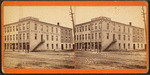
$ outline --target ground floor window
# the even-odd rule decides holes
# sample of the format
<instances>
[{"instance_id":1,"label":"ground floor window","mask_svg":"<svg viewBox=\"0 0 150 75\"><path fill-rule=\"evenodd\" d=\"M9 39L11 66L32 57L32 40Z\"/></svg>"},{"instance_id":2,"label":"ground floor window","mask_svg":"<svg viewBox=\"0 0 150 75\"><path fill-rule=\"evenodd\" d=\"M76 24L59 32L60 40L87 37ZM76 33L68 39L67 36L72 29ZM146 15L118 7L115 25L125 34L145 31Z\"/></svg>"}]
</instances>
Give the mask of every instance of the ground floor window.
<instances>
[{"instance_id":1,"label":"ground floor window","mask_svg":"<svg viewBox=\"0 0 150 75\"><path fill-rule=\"evenodd\" d=\"M26 46L24 42L23 45L23 49L26 49Z\"/></svg>"},{"instance_id":2,"label":"ground floor window","mask_svg":"<svg viewBox=\"0 0 150 75\"><path fill-rule=\"evenodd\" d=\"M90 49L90 43L88 43L88 49Z\"/></svg>"},{"instance_id":3,"label":"ground floor window","mask_svg":"<svg viewBox=\"0 0 150 75\"><path fill-rule=\"evenodd\" d=\"M56 48L58 49L58 44L56 44Z\"/></svg>"},{"instance_id":4,"label":"ground floor window","mask_svg":"<svg viewBox=\"0 0 150 75\"><path fill-rule=\"evenodd\" d=\"M82 43L82 49L84 49L84 43Z\"/></svg>"},{"instance_id":5,"label":"ground floor window","mask_svg":"<svg viewBox=\"0 0 150 75\"><path fill-rule=\"evenodd\" d=\"M67 49L67 45L66 43L66 47Z\"/></svg>"},{"instance_id":6,"label":"ground floor window","mask_svg":"<svg viewBox=\"0 0 150 75\"><path fill-rule=\"evenodd\" d=\"M71 48L71 44L69 44L69 48Z\"/></svg>"},{"instance_id":7,"label":"ground floor window","mask_svg":"<svg viewBox=\"0 0 150 75\"><path fill-rule=\"evenodd\" d=\"M92 41L92 49L94 49L94 43Z\"/></svg>"},{"instance_id":8,"label":"ground floor window","mask_svg":"<svg viewBox=\"0 0 150 75\"><path fill-rule=\"evenodd\" d=\"M47 44L47 49L49 49L49 44Z\"/></svg>"},{"instance_id":9,"label":"ground floor window","mask_svg":"<svg viewBox=\"0 0 150 75\"><path fill-rule=\"evenodd\" d=\"M16 49L18 49L18 43L16 43Z\"/></svg>"},{"instance_id":10,"label":"ground floor window","mask_svg":"<svg viewBox=\"0 0 150 75\"><path fill-rule=\"evenodd\" d=\"M97 49L97 42L95 42L95 49Z\"/></svg>"},{"instance_id":11,"label":"ground floor window","mask_svg":"<svg viewBox=\"0 0 150 75\"><path fill-rule=\"evenodd\" d=\"M130 49L130 44L128 44L128 49Z\"/></svg>"},{"instance_id":12,"label":"ground floor window","mask_svg":"<svg viewBox=\"0 0 150 75\"><path fill-rule=\"evenodd\" d=\"M22 43L20 43L20 45L19 49L22 49Z\"/></svg>"},{"instance_id":13,"label":"ground floor window","mask_svg":"<svg viewBox=\"0 0 150 75\"><path fill-rule=\"evenodd\" d=\"M52 50L53 48L53 43L52 45Z\"/></svg>"}]
</instances>

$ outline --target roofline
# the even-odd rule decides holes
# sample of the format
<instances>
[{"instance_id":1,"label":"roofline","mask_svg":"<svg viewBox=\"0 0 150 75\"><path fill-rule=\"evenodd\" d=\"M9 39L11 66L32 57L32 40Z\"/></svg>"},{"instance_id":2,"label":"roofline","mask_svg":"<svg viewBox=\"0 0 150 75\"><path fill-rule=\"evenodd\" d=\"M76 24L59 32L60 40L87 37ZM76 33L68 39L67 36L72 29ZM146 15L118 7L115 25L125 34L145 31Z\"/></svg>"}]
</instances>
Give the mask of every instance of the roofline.
<instances>
[{"instance_id":1,"label":"roofline","mask_svg":"<svg viewBox=\"0 0 150 75\"><path fill-rule=\"evenodd\" d=\"M85 24L90 23L92 21L87 21L89 22L85 22L80 24L74 25L77 26Z\"/></svg>"},{"instance_id":2,"label":"roofline","mask_svg":"<svg viewBox=\"0 0 150 75\"><path fill-rule=\"evenodd\" d=\"M25 21L30 20L38 22L43 23L50 25L55 26L66 28L68 27L59 26L54 24L48 23L41 21L37 20L39 21L31 19L26 19L28 20L23 20ZM16 22L4 25L5 26L6 26L19 23L19 22L23 22L24 21L19 21L17 22ZM69 28L67 29L71 29L73 28Z\"/></svg>"}]
</instances>

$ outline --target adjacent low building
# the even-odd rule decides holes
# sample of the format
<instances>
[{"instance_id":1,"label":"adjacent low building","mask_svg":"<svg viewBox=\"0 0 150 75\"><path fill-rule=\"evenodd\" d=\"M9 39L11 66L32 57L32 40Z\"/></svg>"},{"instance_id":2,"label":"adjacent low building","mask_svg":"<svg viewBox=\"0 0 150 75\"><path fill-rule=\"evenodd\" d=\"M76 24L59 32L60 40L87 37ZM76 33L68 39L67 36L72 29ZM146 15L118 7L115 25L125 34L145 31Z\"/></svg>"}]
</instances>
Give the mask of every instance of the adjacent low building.
<instances>
[{"instance_id":1,"label":"adjacent low building","mask_svg":"<svg viewBox=\"0 0 150 75\"><path fill-rule=\"evenodd\" d=\"M27 17L25 18L19 19L19 21L17 22L5 25L4 26L4 50L7 51L23 51L30 50L28 51L45 50L61 50L72 49L73 47L72 29L73 28L64 27L59 25L59 23L57 23L57 25L44 22L38 20L40 19L32 17Z\"/></svg>"},{"instance_id":2,"label":"adjacent low building","mask_svg":"<svg viewBox=\"0 0 150 75\"><path fill-rule=\"evenodd\" d=\"M129 24L125 24L114 21L113 21L109 18L101 16L96 18L91 19L91 21L80 24L75 25L75 29L76 49L81 50L90 50L100 52L106 50L126 50L141 49L145 49L144 44L145 46L144 31L144 30L145 29L133 26L132 27L131 21Z\"/></svg>"}]
</instances>

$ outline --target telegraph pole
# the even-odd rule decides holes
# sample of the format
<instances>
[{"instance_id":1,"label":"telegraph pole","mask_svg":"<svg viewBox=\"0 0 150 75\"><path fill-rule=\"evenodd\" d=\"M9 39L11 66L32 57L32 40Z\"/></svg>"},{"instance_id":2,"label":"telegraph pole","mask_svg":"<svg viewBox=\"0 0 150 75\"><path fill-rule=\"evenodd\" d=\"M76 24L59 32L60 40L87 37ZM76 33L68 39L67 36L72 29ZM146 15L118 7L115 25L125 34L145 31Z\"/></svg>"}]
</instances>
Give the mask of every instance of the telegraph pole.
<instances>
[{"instance_id":1,"label":"telegraph pole","mask_svg":"<svg viewBox=\"0 0 150 75\"><path fill-rule=\"evenodd\" d=\"M74 16L74 14L72 10L72 6L70 6L71 13L70 11L70 13L72 20L71 20L73 25L73 29L74 37L74 67L76 67L75 63L76 63L75 57L76 59L75 48L75 44L76 46L75 41L75 29L74 18L73 14Z\"/></svg>"}]
</instances>

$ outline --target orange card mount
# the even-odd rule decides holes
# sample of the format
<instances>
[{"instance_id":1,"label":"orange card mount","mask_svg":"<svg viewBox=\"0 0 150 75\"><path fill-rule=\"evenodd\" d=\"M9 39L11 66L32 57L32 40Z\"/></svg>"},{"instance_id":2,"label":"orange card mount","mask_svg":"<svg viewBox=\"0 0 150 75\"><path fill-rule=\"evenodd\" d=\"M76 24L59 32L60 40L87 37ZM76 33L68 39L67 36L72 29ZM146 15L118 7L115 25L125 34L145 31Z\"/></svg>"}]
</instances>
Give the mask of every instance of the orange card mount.
<instances>
[{"instance_id":1,"label":"orange card mount","mask_svg":"<svg viewBox=\"0 0 150 75\"><path fill-rule=\"evenodd\" d=\"M2 22L1 20L2 38L1 36L2 42L2 72L5 73L10 73L8 74L12 73L15 74L20 73L24 74L41 73L39 74L44 73L147 73L149 68L148 59L149 59L148 48L148 3L145 1L4 1L2 4L1 10L1 14L2 18L1 16ZM6 62L4 64L4 55L5 57L4 51L5 53L4 48L5 48L4 41L5 37L4 36L4 16L5 18L4 13L5 15L4 11L4 7L6 7L7 6L11 6L9 7L16 6L145 6L146 8L146 33L147 31L146 36L146 68L144 69L73 69L75 68L69 69L50 69L42 68L38 69L34 68L30 69L26 68L10 68L4 67L4 65ZM107 58L107 60L110 59L114 59L112 58ZM101 57L104 58L106 57ZM117 59L120 60L122 59ZM7 53L6 55L8 55ZM9 62L11 62L10 60ZM73 64L75 64L74 62ZM111 64L110 62L109 64ZM76 56L76 53L75 54Z\"/></svg>"}]
</instances>

